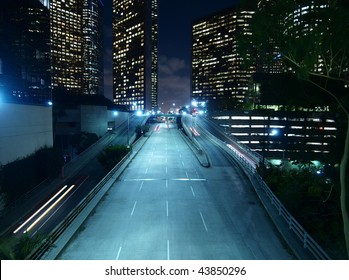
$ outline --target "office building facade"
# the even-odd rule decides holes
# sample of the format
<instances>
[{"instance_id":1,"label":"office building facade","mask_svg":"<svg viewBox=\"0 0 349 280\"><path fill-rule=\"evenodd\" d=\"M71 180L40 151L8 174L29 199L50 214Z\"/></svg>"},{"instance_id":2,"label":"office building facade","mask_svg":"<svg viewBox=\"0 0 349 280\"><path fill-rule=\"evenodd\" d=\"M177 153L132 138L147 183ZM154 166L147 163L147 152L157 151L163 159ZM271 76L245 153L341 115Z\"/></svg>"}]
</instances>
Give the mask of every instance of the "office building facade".
<instances>
[{"instance_id":1,"label":"office building facade","mask_svg":"<svg viewBox=\"0 0 349 280\"><path fill-rule=\"evenodd\" d=\"M50 47L49 12L49 2L46 0L29 0L25 1L15 0L3 1L0 6L0 95L2 100L16 103L35 104L45 104L51 99Z\"/></svg>"},{"instance_id":2,"label":"office building facade","mask_svg":"<svg viewBox=\"0 0 349 280\"><path fill-rule=\"evenodd\" d=\"M150 110L155 109L158 105L158 52L157 48L158 34L158 0L138 0L134 1L128 0L113 0L113 91L114 103L126 106L131 110Z\"/></svg>"},{"instance_id":3,"label":"office building facade","mask_svg":"<svg viewBox=\"0 0 349 280\"><path fill-rule=\"evenodd\" d=\"M103 11L103 2L100 0L83 0L83 11L82 16L83 24L82 28L83 42L83 56L82 54L83 62L83 94L98 94L103 95L104 91L103 60Z\"/></svg>"},{"instance_id":4,"label":"office building facade","mask_svg":"<svg viewBox=\"0 0 349 280\"><path fill-rule=\"evenodd\" d=\"M316 160L321 162L326 161L336 148L337 138L337 130L336 119L334 114L313 111L309 112L303 111L285 111L263 110L241 110L239 111L231 111L223 113L217 113L213 118L225 131L229 135L237 140L237 142L248 146L251 150L259 153L267 159L282 160L307 160L311 161Z\"/></svg>"},{"instance_id":5,"label":"office building facade","mask_svg":"<svg viewBox=\"0 0 349 280\"><path fill-rule=\"evenodd\" d=\"M192 99L199 101L218 102L223 109L240 107L243 104L251 75L255 71L255 67L243 67L242 59L238 52L238 37L244 35L248 36L252 34L249 25L251 21L254 11L240 11L235 8L233 8L195 22L192 27Z\"/></svg>"},{"instance_id":6,"label":"office building facade","mask_svg":"<svg viewBox=\"0 0 349 280\"><path fill-rule=\"evenodd\" d=\"M52 86L53 90L58 93L89 94L103 94L103 71L102 26L102 9L103 3L99 0L73 0L67 1L55 0L51 0L50 12L51 16L51 28Z\"/></svg>"}]
</instances>

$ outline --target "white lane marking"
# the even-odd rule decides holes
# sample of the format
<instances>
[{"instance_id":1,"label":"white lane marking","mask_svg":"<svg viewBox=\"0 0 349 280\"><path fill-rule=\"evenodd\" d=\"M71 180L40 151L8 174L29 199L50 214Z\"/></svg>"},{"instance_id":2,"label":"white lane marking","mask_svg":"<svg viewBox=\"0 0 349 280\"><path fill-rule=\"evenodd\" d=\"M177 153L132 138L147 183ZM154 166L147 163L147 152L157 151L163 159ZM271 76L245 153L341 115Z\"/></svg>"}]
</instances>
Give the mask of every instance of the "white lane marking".
<instances>
[{"instance_id":1,"label":"white lane marking","mask_svg":"<svg viewBox=\"0 0 349 280\"><path fill-rule=\"evenodd\" d=\"M200 215L203 223L206 231L208 232L208 230L203 216L200 210Z\"/></svg>"},{"instance_id":2,"label":"white lane marking","mask_svg":"<svg viewBox=\"0 0 349 280\"><path fill-rule=\"evenodd\" d=\"M190 186L193 196L196 197L195 193L192 187L193 186Z\"/></svg>"},{"instance_id":3,"label":"white lane marking","mask_svg":"<svg viewBox=\"0 0 349 280\"><path fill-rule=\"evenodd\" d=\"M166 188L168 188L168 180L166 180Z\"/></svg>"},{"instance_id":4,"label":"white lane marking","mask_svg":"<svg viewBox=\"0 0 349 280\"><path fill-rule=\"evenodd\" d=\"M185 167L185 165L183 161L182 162L182 166Z\"/></svg>"},{"instance_id":5,"label":"white lane marking","mask_svg":"<svg viewBox=\"0 0 349 280\"><path fill-rule=\"evenodd\" d=\"M139 193L142 189L144 181L142 181L139 189Z\"/></svg>"},{"instance_id":6,"label":"white lane marking","mask_svg":"<svg viewBox=\"0 0 349 280\"><path fill-rule=\"evenodd\" d=\"M168 169L166 165L166 175L168 173Z\"/></svg>"},{"instance_id":7,"label":"white lane marking","mask_svg":"<svg viewBox=\"0 0 349 280\"><path fill-rule=\"evenodd\" d=\"M168 201L166 201L166 212L167 218L169 215L169 210L168 205Z\"/></svg>"},{"instance_id":8,"label":"white lane marking","mask_svg":"<svg viewBox=\"0 0 349 280\"><path fill-rule=\"evenodd\" d=\"M185 171L187 179L188 177L189 179L189 176L187 172L188 171Z\"/></svg>"},{"instance_id":9,"label":"white lane marking","mask_svg":"<svg viewBox=\"0 0 349 280\"><path fill-rule=\"evenodd\" d=\"M146 168L145 173L146 175L148 172L148 168Z\"/></svg>"},{"instance_id":10,"label":"white lane marking","mask_svg":"<svg viewBox=\"0 0 349 280\"><path fill-rule=\"evenodd\" d=\"M135 210L136 204L137 206L137 201L135 201L131 214L132 217L133 215Z\"/></svg>"},{"instance_id":11,"label":"white lane marking","mask_svg":"<svg viewBox=\"0 0 349 280\"><path fill-rule=\"evenodd\" d=\"M120 246L117 254L116 260L118 260L122 249L122 246Z\"/></svg>"},{"instance_id":12,"label":"white lane marking","mask_svg":"<svg viewBox=\"0 0 349 280\"><path fill-rule=\"evenodd\" d=\"M169 240L167 240L167 260L170 260L170 249Z\"/></svg>"}]
</instances>

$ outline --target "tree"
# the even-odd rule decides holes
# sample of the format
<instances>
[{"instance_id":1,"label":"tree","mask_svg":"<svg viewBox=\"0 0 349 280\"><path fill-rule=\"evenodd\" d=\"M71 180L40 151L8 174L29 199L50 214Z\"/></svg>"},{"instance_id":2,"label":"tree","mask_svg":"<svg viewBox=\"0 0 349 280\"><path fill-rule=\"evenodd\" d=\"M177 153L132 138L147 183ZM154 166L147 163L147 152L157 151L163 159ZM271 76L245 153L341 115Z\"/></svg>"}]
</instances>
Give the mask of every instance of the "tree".
<instances>
[{"instance_id":1,"label":"tree","mask_svg":"<svg viewBox=\"0 0 349 280\"><path fill-rule=\"evenodd\" d=\"M347 253L349 258L349 180L348 176L349 172L349 53L349 5L347 0L321 0L317 1L305 0L265 0L260 2L251 24L252 36L248 36L248 44L242 42L244 56L246 63L260 63L261 58L266 59L271 63L281 60L287 70L296 73L297 77L317 87L334 99L341 115L346 121L346 130L342 156L340 162L340 181L341 191L340 202ZM279 53L275 55L273 51L278 50Z\"/></svg>"},{"instance_id":2,"label":"tree","mask_svg":"<svg viewBox=\"0 0 349 280\"><path fill-rule=\"evenodd\" d=\"M123 145L118 145L114 146L110 146L104 149L97 157L102 166L109 172L117 164L121 161L124 156L126 156L130 149Z\"/></svg>"}]
</instances>

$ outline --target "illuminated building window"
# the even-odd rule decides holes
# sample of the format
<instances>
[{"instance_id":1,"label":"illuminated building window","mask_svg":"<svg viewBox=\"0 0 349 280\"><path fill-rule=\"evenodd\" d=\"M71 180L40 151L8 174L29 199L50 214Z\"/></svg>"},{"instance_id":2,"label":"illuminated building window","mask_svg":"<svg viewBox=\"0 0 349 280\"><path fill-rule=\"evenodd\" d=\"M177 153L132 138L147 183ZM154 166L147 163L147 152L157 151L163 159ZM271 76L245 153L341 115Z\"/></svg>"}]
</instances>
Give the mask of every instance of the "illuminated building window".
<instances>
[{"instance_id":1,"label":"illuminated building window","mask_svg":"<svg viewBox=\"0 0 349 280\"><path fill-rule=\"evenodd\" d=\"M158 0L128 1L119 1L113 0L113 35L114 39L113 44L113 88L114 102L117 104L126 104L131 105L132 109L149 110L157 107L158 99L158 55L157 51L158 31L158 25L157 21L158 11ZM146 24L148 20L152 21L150 25Z\"/></svg>"},{"instance_id":2,"label":"illuminated building window","mask_svg":"<svg viewBox=\"0 0 349 280\"><path fill-rule=\"evenodd\" d=\"M237 37L240 32L247 34L251 34L249 27L249 23L254 12L250 11L237 11L233 9L222 12L210 17L199 20L192 27L192 88L196 90L193 93L193 99L204 101L223 100L225 104L231 103L237 106L243 102L248 86L248 82L255 68L243 69L241 59L238 55L237 50Z\"/></svg>"}]
</instances>

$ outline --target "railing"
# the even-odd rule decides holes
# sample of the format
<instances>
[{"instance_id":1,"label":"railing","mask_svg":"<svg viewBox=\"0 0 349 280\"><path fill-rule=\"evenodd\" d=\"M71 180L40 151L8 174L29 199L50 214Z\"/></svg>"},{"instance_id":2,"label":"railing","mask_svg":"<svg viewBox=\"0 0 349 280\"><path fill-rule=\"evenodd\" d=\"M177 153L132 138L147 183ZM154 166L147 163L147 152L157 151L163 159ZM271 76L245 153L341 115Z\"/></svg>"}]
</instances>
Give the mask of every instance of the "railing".
<instances>
[{"instance_id":1,"label":"railing","mask_svg":"<svg viewBox=\"0 0 349 280\"><path fill-rule=\"evenodd\" d=\"M206 131L204 132L206 136L214 143L235 159L240 165L244 171L246 175L250 177L250 179L256 179L257 185L252 183L257 193L262 189L278 213L288 225L288 229L292 231L300 240L302 243L304 248L308 249L315 259L327 260L331 258L327 254L318 244L297 221L288 211L278 198L277 198L258 173L253 165L237 151L235 151L227 147L226 143L225 143L216 137Z\"/></svg>"},{"instance_id":2,"label":"railing","mask_svg":"<svg viewBox=\"0 0 349 280\"><path fill-rule=\"evenodd\" d=\"M54 244L62 234L72 223L78 216L96 196L101 190L105 185L115 174L131 156L132 153L133 157L137 152L131 151L103 178L89 193L66 217L50 234L26 259L36 260L40 259ZM136 145L141 140L139 139L133 144Z\"/></svg>"},{"instance_id":3,"label":"railing","mask_svg":"<svg viewBox=\"0 0 349 280\"><path fill-rule=\"evenodd\" d=\"M17 206L22 204L39 192L43 189L42 186L46 184L49 180L50 179L46 179L38 185L33 188L19 197L19 198L8 205L4 208L0 210L0 217L5 215L17 207ZM64 169L70 168L75 164L72 164L78 160L78 159L86 162L86 158L91 157L94 149L96 147L99 145L104 145L104 142L108 142L110 137L110 134L106 134L97 141L90 146L76 157L72 159L69 163L65 164L62 168L62 173Z\"/></svg>"},{"instance_id":4,"label":"railing","mask_svg":"<svg viewBox=\"0 0 349 280\"><path fill-rule=\"evenodd\" d=\"M103 187L106 183L117 171L125 162L130 156L131 152L129 152L98 184L97 184L81 202L77 205L59 225L52 231L48 238L45 239L40 245L31 255L26 258L28 259L37 260L41 258L44 254L55 242L68 227L75 219L85 208L96 195Z\"/></svg>"}]
</instances>

